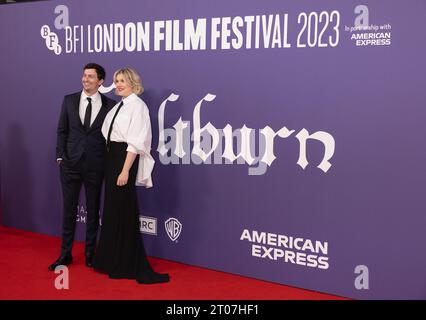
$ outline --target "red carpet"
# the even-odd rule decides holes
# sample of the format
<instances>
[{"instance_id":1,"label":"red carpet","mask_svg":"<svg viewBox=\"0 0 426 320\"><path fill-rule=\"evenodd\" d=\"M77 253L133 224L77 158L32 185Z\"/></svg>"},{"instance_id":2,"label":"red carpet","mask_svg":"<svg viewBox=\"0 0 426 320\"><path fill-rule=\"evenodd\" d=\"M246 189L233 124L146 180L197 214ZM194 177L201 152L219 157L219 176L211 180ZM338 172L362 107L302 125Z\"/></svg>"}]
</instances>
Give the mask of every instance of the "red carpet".
<instances>
[{"instance_id":1,"label":"red carpet","mask_svg":"<svg viewBox=\"0 0 426 320\"><path fill-rule=\"evenodd\" d=\"M69 290L56 290L54 283L58 274L48 271L47 266L57 258L60 242L58 238L0 226L0 300L7 300L13 299L24 300L32 299L36 300L45 299L51 300L64 299L96 299L181 300L267 300L301 299L318 300L342 299L341 297L295 288L216 271L200 268L156 258L149 258L156 272L169 273L171 277L171 282L166 284L146 285L138 285L134 280L113 280L88 268L84 264L84 244L79 242L75 243L73 252L74 262L69 268Z\"/></svg>"}]
</instances>

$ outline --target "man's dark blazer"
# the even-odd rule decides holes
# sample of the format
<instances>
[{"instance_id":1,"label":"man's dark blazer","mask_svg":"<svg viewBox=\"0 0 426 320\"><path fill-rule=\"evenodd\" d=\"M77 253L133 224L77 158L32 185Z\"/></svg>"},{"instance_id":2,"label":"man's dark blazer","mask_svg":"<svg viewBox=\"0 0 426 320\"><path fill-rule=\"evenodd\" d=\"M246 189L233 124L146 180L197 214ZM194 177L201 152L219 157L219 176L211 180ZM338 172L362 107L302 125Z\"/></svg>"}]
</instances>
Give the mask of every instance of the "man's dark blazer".
<instances>
[{"instance_id":1,"label":"man's dark blazer","mask_svg":"<svg viewBox=\"0 0 426 320\"><path fill-rule=\"evenodd\" d=\"M62 158L66 166L74 166L81 158L84 153L86 166L96 171L96 169L103 170L104 160L106 145L105 140L102 134L101 129L106 115L117 102L101 94L102 106L97 116L93 122L87 133L79 116L79 108L81 92L70 94L65 96L62 104L62 108L59 120L57 132L56 158Z\"/></svg>"}]
</instances>

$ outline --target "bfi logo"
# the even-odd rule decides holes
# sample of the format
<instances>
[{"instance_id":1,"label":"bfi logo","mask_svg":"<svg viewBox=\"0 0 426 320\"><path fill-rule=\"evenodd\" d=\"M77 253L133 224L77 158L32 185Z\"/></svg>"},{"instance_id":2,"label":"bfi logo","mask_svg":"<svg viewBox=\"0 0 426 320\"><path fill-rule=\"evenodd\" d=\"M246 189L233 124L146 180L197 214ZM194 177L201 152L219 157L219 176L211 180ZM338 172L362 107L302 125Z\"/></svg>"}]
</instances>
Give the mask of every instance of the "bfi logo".
<instances>
[{"instance_id":1,"label":"bfi logo","mask_svg":"<svg viewBox=\"0 0 426 320\"><path fill-rule=\"evenodd\" d=\"M140 216L140 232L143 233L151 235L157 235L157 219L153 217L144 216Z\"/></svg>"},{"instance_id":2,"label":"bfi logo","mask_svg":"<svg viewBox=\"0 0 426 320\"><path fill-rule=\"evenodd\" d=\"M48 49L52 51L57 55L60 55L62 51L62 48L59 43L58 37L56 33L51 31L49 27L50 26L44 25L41 28L40 33L42 37L45 41L45 44Z\"/></svg>"}]
</instances>

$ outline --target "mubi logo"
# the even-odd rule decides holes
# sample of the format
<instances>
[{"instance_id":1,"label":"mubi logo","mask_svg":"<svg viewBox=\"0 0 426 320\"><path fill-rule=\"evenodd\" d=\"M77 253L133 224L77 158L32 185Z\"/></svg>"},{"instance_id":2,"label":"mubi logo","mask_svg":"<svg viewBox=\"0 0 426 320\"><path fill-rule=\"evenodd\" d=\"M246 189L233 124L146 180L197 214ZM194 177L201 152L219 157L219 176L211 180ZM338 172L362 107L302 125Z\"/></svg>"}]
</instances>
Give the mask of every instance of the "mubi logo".
<instances>
[{"instance_id":1,"label":"mubi logo","mask_svg":"<svg viewBox=\"0 0 426 320\"><path fill-rule=\"evenodd\" d=\"M170 218L165 221L165 229L167 234L172 241L176 241L177 239L181 233L182 229L182 224L175 218Z\"/></svg>"}]
</instances>

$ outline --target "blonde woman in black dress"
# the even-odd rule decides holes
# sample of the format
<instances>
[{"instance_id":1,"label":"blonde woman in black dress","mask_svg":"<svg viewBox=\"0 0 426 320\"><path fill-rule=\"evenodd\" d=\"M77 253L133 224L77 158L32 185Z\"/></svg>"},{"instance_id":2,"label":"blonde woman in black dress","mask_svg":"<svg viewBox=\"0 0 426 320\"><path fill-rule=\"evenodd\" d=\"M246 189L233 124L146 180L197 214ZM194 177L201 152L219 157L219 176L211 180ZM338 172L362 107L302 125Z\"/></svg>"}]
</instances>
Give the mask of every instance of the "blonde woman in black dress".
<instances>
[{"instance_id":1,"label":"blonde woman in black dress","mask_svg":"<svg viewBox=\"0 0 426 320\"><path fill-rule=\"evenodd\" d=\"M108 113L103 124L102 133L107 141L107 152L106 157L104 207L100 237L94 260L94 269L108 274L110 278L118 279L122 278L135 279L139 283L147 284L169 282L169 274L161 274L154 272L148 261L140 233L139 213L136 186L152 187L151 173L154 165L154 160L150 154L152 137L149 111L146 105L138 96L143 90L140 78L136 71L130 68L124 68L116 71L114 75L114 81L116 88L116 94L122 97L121 101Z\"/></svg>"}]
</instances>

